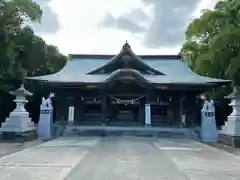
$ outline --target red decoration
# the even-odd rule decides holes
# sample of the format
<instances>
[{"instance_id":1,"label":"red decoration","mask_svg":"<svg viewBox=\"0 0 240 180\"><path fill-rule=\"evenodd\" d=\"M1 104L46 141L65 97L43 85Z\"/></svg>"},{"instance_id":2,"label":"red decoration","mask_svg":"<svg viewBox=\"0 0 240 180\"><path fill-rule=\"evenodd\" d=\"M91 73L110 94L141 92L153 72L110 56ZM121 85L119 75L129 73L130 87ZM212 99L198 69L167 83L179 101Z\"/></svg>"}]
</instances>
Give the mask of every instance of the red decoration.
<instances>
[{"instance_id":1,"label":"red decoration","mask_svg":"<svg viewBox=\"0 0 240 180\"><path fill-rule=\"evenodd\" d=\"M51 96L50 101L53 106L53 97L52 98Z\"/></svg>"},{"instance_id":2,"label":"red decoration","mask_svg":"<svg viewBox=\"0 0 240 180\"><path fill-rule=\"evenodd\" d=\"M55 95L52 93L51 93L49 97L51 105L53 105L53 99Z\"/></svg>"}]
</instances>

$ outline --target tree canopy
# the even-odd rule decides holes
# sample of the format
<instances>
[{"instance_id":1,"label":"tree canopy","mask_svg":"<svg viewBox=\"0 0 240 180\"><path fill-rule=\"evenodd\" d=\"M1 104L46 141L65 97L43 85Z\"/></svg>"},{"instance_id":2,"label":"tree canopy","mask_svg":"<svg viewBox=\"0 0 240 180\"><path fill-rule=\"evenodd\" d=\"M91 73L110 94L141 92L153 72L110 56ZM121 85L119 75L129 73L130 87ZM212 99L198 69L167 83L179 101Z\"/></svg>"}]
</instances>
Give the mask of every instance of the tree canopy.
<instances>
[{"instance_id":1,"label":"tree canopy","mask_svg":"<svg viewBox=\"0 0 240 180\"><path fill-rule=\"evenodd\" d=\"M201 16L190 23L185 34L186 40L180 52L190 60L190 67L196 72L202 75L218 78L228 79L232 80L234 85L240 85L240 0L223 0L218 2L213 10L204 10Z\"/></svg>"},{"instance_id":2,"label":"tree canopy","mask_svg":"<svg viewBox=\"0 0 240 180\"><path fill-rule=\"evenodd\" d=\"M33 30L29 26L25 26L31 22L41 23L42 11L39 5L31 0L0 0L0 121L4 120L8 115L10 111L14 108L14 104L12 101L12 97L8 94L9 90L18 88L20 84L24 82L24 77L29 76L35 76L44 75L57 72L64 66L68 58L60 53L57 47L48 44L40 37L35 35ZM29 82L28 80L25 84L29 90L35 93L31 101L30 99L29 111L34 120L36 121L38 117L40 100L41 96L44 92L39 87L37 82Z\"/></svg>"},{"instance_id":3,"label":"tree canopy","mask_svg":"<svg viewBox=\"0 0 240 180\"><path fill-rule=\"evenodd\" d=\"M0 7L1 5L0 14L0 92L6 92L23 82L25 76L45 75L46 74L53 73L59 71L63 67L67 60L66 56L62 55L59 51L56 46L49 45L40 37L35 35L31 27L25 25L28 21L37 22L41 22L42 15L42 11L39 5L31 0L0 0Z\"/></svg>"}]
</instances>

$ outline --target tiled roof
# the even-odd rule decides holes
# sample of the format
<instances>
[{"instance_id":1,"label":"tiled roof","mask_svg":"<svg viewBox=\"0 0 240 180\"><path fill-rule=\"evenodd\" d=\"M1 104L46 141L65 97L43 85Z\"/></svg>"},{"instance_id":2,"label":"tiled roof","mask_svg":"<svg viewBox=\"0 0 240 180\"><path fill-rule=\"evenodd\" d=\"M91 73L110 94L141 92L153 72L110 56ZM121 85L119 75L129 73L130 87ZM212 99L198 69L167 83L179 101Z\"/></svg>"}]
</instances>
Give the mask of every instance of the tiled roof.
<instances>
[{"instance_id":1,"label":"tiled roof","mask_svg":"<svg viewBox=\"0 0 240 180\"><path fill-rule=\"evenodd\" d=\"M164 59L164 56L159 56L159 59L157 59L157 56L148 58L148 56L142 56L143 62L164 74L165 75L144 75L145 79L152 83L167 84L196 84L219 83L225 83L231 81L226 80L210 78L201 76L192 71L184 62L178 58L174 59L173 58L169 59L169 58ZM87 58L86 54L84 58L79 56L73 56L71 60L68 61L66 65L62 70L55 74L43 76L35 77L27 77L27 79L31 79L38 80L46 82L59 83L103 83L109 78L110 74L99 75L97 74L91 75L87 73L92 71L108 63L109 61L109 57L101 58ZM91 55L88 56L91 57Z\"/></svg>"}]
</instances>

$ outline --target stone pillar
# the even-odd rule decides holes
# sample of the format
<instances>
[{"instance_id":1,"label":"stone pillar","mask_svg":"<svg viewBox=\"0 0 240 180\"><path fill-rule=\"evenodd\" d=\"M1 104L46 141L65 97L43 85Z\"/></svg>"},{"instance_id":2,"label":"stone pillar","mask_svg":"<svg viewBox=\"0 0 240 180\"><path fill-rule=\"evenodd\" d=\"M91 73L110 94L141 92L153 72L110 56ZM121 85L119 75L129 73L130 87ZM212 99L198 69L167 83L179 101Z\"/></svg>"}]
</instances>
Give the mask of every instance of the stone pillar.
<instances>
[{"instance_id":1,"label":"stone pillar","mask_svg":"<svg viewBox=\"0 0 240 180\"><path fill-rule=\"evenodd\" d=\"M37 135L39 139L47 140L52 138L54 133L53 120L53 109L49 107L41 107L40 110L40 114L39 121L37 125Z\"/></svg>"},{"instance_id":2,"label":"stone pillar","mask_svg":"<svg viewBox=\"0 0 240 180\"><path fill-rule=\"evenodd\" d=\"M217 142L218 138L218 134L216 124L215 116L215 112L214 101L212 100L209 101L204 98L203 101L204 101L203 106L201 110L201 133L200 131L201 138L203 142Z\"/></svg>"},{"instance_id":3,"label":"stone pillar","mask_svg":"<svg viewBox=\"0 0 240 180\"><path fill-rule=\"evenodd\" d=\"M48 98L49 99L42 98L42 103L40 107L40 114L39 121L37 125L37 134L39 139L43 139L46 140L51 139L54 135L53 117L53 107L52 100L51 100L54 96L53 92L52 94L51 92Z\"/></svg>"},{"instance_id":4,"label":"stone pillar","mask_svg":"<svg viewBox=\"0 0 240 180\"><path fill-rule=\"evenodd\" d=\"M232 93L228 96L225 98L229 98L231 99L231 103L228 105L232 106L233 110L231 114L228 117L227 121L226 121L224 126L222 126L222 130L219 131L220 141L224 143L225 144L238 148L240 147L240 86L236 87L234 87L233 93Z\"/></svg>"}]
</instances>

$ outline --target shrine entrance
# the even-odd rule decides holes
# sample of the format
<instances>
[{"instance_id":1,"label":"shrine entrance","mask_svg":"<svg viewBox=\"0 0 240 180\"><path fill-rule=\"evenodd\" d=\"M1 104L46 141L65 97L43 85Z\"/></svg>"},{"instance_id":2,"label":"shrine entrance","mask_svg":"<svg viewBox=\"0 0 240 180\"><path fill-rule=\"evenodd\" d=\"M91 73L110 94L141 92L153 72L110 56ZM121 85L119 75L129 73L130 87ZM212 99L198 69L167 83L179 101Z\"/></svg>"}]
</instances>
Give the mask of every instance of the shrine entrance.
<instances>
[{"instance_id":1,"label":"shrine entrance","mask_svg":"<svg viewBox=\"0 0 240 180\"><path fill-rule=\"evenodd\" d=\"M114 125L123 126L127 125L134 126L139 126L143 124L141 115L140 113L142 104L141 102L144 97L145 96L142 96L137 98L129 99L131 98L126 99L122 99L111 96L109 96L110 100L109 103L110 111L109 116L109 120L108 125Z\"/></svg>"},{"instance_id":2,"label":"shrine entrance","mask_svg":"<svg viewBox=\"0 0 240 180\"><path fill-rule=\"evenodd\" d=\"M146 99L146 95L150 86L144 78L142 74L141 74L135 70L131 69L120 69L110 77L107 82L106 85L107 92L106 93L108 96L107 105L108 109L107 112L109 121L107 124L113 125L140 126L144 125L144 115Z\"/></svg>"}]
</instances>

